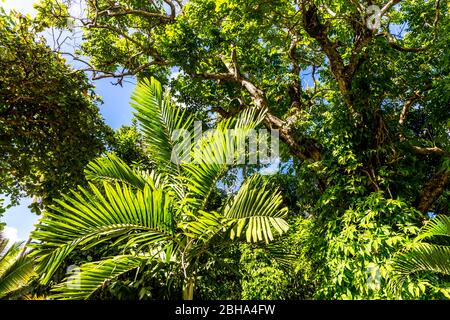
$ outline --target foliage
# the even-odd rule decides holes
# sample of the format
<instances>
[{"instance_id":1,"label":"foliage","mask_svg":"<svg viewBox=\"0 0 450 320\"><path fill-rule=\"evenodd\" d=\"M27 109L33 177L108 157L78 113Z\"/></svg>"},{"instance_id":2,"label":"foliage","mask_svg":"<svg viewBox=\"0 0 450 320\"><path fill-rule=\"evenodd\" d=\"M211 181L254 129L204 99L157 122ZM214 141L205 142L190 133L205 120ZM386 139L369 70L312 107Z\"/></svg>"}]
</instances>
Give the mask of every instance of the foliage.
<instances>
[{"instance_id":1,"label":"foliage","mask_svg":"<svg viewBox=\"0 0 450 320\"><path fill-rule=\"evenodd\" d=\"M62 264L76 249L87 250L91 248L112 248L117 251L98 260L82 264L78 273L74 276L69 274L65 282L54 287L54 298L75 299L88 298L104 285L134 270L146 270L147 275L153 275L163 268L176 264L174 274L167 274L167 282L183 278L183 298L192 299L196 279L207 262L203 258L216 247L228 246L228 240L245 236L248 242L271 241L275 235L286 233L288 226L284 218L288 209L283 207L280 193L272 188L257 175L247 179L236 194L228 199L224 206L215 211L205 212L208 200L218 180L226 171L225 154L231 152L227 128L232 127L238 129L237 139L243 139L247 131L260 123L263 116L252 111L243 112L236 120L220 123L214 136L205 135L197 144L204 156L196 163L171 163L171 152L164 148L157 148L163 139L167 145L174 145L173 131L182 128L188 129L190 117L174 105L169 95L162 96L161 84L153 79L139 83L133 95L133 103L153 160L158 164L158 170L146 172L132 168L114 154L107 156L89 164L85 176L91 181L88 188L81 187L70 195L65 195L47 210L31 237L35 240L33 254L37 257L38 269L43 284L49 283Z\"/></svg>"},{"instance_id":2,"label":"foliage","mask_svg":"<svg viewBox=\"0 0 450 320\"><path fill-rule=\"evenodd\" d=\"M38 212L43 207L49 204L54 197L74 186L83 183L83 170L86 164L102 152L110 131L103 121L95 104L96 98L83 72L75 70L66 65L64 60L47 47L43 39L37 37L38 26L25 17L15 13L8 15L0 8L0 68L2 72L0 79L0 192L12 198L13 205L22 196L34 197L33 210Z\"/></svg>"},{"instance_id":3,"label":"foliage","mask_svg":"<svg viewBox=\"0 0 450 320\"><path fill-rule=\"evenodd\" d=\"M428 281L427 285L435 291L443 294L446 298L450 298L450 292L447 283L450 272L449 268L450 254L450 250L448 240L450 228L450 219L446 216L439 216L428 221L419 234L412 243L408 245L407 250L401 253L395 258L392 272L394 291L400 291L405 286L404 282L421 274L422 278L425 275ZM424 240L433 241L434 243L423 242ZM438 278L435 273L442 275Z\"/></svg>"},{"instance_id":4,"label":"foliage","mask_svg":"<svg viewBox=\"0 0 450 320\"><path fill-rule=\"evenodd\" d=\"M42 0L38 6L39 19L44 25L83 31L84 37L79 58L88 57L93 78L112 77L119 83L129 74L144 79L157 74L165 84L170 85L181 107L177 110L188 118L187 111L224 123L249 110L263 113L262 124L271 129L279 129L283 164L276 180L284 194L294 228L285 240L287 251L298 255L295 275L288 280L292 296L311 298L400 298L387 289L394 255L408 246L429 214L447 215L450 208L449 132L450 116L450 47L449 43L450 21L448 1L434 0L372 1L382 9L379 28L369 28L367 6L363 2L338 0L270 1L217 0L163 1L84 1L85 15L80 18L69 14L72 0ZM199 187L173 189L176 195L193 197L189 203L198 213L213 190L215 174L221 170L221 166L175 166L166 160L163 172L188 172L188 181ZM430 286L430 274L421 274L405 280L402 298L435 298L443 295ZM160 164L167 158L174 143L169 133L160 131L146 140L152 157ZM149 117L139 119L148 133L162 123L160 108L148 110ZM190 227L195 237L203 233L208 223L217 223L217 216L210 212ZM276 288L284 288L286 277L275 266L276 279L261 278L277 282ZM246 296L258 296L254 279L246 279ZM235 231L253 240L266 238L251 231L243 233L239 224ZM432 275L438 284L445 282L445 277ZM265 275L265 265L252 271ZM258 263L245 260L243 269ZM228 203L212 212L234 207ZM250 194L245 193L241 200L252 201ZM236 176L228 175L223 180L232 181ZM132 183L143 184L137 177ZM129 169L126 176L133 177Z\"/></svg>"},{"instance_id":5,"label":"foliage","mask_svg":"<svg viewBox=\"0 0 450 320\"><path fill-rule=\"evenodd\" d=\"M242 256L241 248L241 244L237 242L234 242L225 247L219 247L215 250L209 253L201 273L198 277L196 299L203 300L238 300L242 298L242 291L241 280L242 276L240 260Z\"/></svg>"},{"instance_id":6,"label":"foliage","mask_svg":"<svg viewBox=\"0 0 450 320\"><path fill-rule=\"evenodd\" d=\"M242 280L242 299L255 300L280 300L286 297L289 280L288 274L278 266L277 262L263 249L253 248L245 246L242 253L241 262L242 271L243 275Z\"/></svg>"},{"instance_id":7,"label":"foliage","mask_svg":"<svg viewBox=\"0 0 450 320\"><path fill-rule=\"evenodd\" d=\"M137 125L137 120L134 118L131 126L123 126L116 130L114 134L113 141L111 142L110 151L114 153L121 159L130 165L134 164L140 167L147 169L152 169L152 162L147 153L144 141L143 140L142 133L138 130Z\"/></svg>"},{"instance_id":8,"label":"foliage","mask_svg":"<svg viewBox=\"0 0 450 320\"><path fill-rule=\"evenodd\" d=\"M23 253L23 248L22 244L18 242L12 244L0 234L0 299L10 299L19 297L23 294L22 292L27 285L31 278L35 276L33 265L33 261L30 257Z\"/></svg>"}]
</instances>

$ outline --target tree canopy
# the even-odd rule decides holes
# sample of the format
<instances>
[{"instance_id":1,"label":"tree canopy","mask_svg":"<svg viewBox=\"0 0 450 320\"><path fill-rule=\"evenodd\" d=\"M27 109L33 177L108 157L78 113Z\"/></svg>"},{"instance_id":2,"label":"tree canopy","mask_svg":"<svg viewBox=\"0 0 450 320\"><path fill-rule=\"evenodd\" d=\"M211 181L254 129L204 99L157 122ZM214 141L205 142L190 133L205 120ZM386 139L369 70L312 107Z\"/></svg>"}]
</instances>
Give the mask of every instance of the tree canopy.
<instances>
[{"instance_id":1,"label":"tree canopy","mask_svg":"<svg viewBox=\"0 0 450 320\"><path fill-rule=\"evenodd\" d=\"M448 3L444 1L376 1L371 4L379 6L381 20L379 29L371 29L367 22L370 16L366 6L356 1L187 1L159 1L144 3L140 1L85 1L84 15L72 16L69 2L46 0L39 5L40 18L50 25L81 27L84 33L81 53L89 58L89 67L94 79L105 77L122 78L130 74L142 77L167 74L175 66L180 73L171 82L181 101L192 107L206 109L225 117L245 107L268 108L265 125L278 129L290 155L306 163L315 162L316 183L324 190L328 186L326 173L321 170L331 160L341 159L342 166L354 157L352 174L356 173L369 190L391 192L396 197L401 195L422 212L430 211L449 183L449 173L442 168L444 157L448 157L449 95ZM415 187L411 189L386 180L383 172L402 176L403 183L414 181ZM415 168L410 171L401 169L404 163L408 167L412 161Z\"/></svg>"},{"instance_id":2,"label":"tree canopy","mask_svg":"<svg viewBox=\"0 0 450 320\"><path fill-rule=\"evenodd\" d=\"M99 113L96 103L97 99L84 73L70 67L46 45L45 40L36 36L39 26L20 14L7 15L0 8L0 68L2 72L0 78L0 192L11 197L14 202L21 196L25 195L36 198L33 205L36 210L50 203L52 199L63 191L83 182L83 171L86 164L104 150L106 141L111 134L111 129L107 127Z\"/></svg>"}]
</instances>

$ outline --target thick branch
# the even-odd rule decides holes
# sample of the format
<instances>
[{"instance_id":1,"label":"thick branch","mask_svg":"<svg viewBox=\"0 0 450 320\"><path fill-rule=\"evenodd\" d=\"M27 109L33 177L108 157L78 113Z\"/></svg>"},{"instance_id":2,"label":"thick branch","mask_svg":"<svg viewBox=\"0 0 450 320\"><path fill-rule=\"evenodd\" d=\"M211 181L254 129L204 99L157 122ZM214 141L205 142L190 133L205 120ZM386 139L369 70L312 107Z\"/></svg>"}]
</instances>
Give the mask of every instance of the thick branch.
<instances>
[{"instance_id":1,"label":"thick branch","mask_svg":"<svg viewBox=\"0 0 450 320\"><path fill-rule=\"evenodd\" d=\"M169 17L166 14L158 12L152 12L144 10L135 9L131 9L120 6L115 6L104 10L98 11L98 8L95 8L97 17L98 16L117 17L129 15L133 15L148 18L158 18L162 20L171 21L175 18L175 8L172 3L171 9L171 13Z\"/></svg>"},{"instance_id":2,"label":"thick branch","mask_svg":"<svg viewBox=\"0 0 450 320\"><path fill-rule=\"evenodd\" d=\"M359 33L356 38L354 51L350 60L350 64L346 66L342 58L337 49L339 45L338 43L330 40L328 36L328 26L321 23L317 11L317 7L313 4L306 8L304 0L302 4L303 20L303 24L306 31L311 37L317 40L328 58L332 74L336 80L345 102L354 116L356 116L361 120L361 116L354 107L353 98L351 91L351 85L353 77L359 65L359 60L358 55L370 39L370 31L368 34L364 31Z\"/></svg>"},{"instance_id":3,"label":"thick branch","mask_svg":"<svg viewBox=\"0 0 450 320\"><path fill-rule=\"evenodd\" d=\"M300 108L301 91L302 91L301 85L300 72L299 60L296 53L297 44L299 40L298 39L297 35L293 35L293 38L289 46L288 55L292 63L292 75L293 79L289 86L288 90L291 100L291 107L296 108Z\"/></svg>"},{"instance_id":4,"label":"thick branch","mask_svg":"<svg viewBox=\"0 0 450 320\"><path fill-rule=\"evenodd\" d=\"M346 76L344 62L337 49L338 43L331 41L328 37L328 27L320 22L317 12L317 8L315 5L311 5L307 10L305 7L303 2L303 6L302 10L303 14L303 24L305 29L310 36L318 41L322 48L325 52L329 59L331 70L339 85L342 93L347 93L349 89L349 82Z\"/></svg>"},{"instance_id":5,"label":"thick branch","mask_svg":"<svg viewBox=\"0 0 450 320\"><path fill-rule=\"evenodd\" d=\"M438 147L426 147L412 146L413 151L418 154L425 155L434 154L442 156L450 156L450 153Z\"/></svg>"},{"instance_id":6,"label":"thick branch","mask_svg":"<svg viewBox=\"0 0 450 320\"><path fill-rule=\"evenodd\" d=\"M285 122L269 112L266 112L265 124L268 128L279 129L280 139L287 144L291 152L298 158L302 160L312 159L316 161L320 159L320 149L312 139L302 138L300 140L296 139L293 131L293 127L290 122ZM231 63L227 61L224 57L221 57L229 72L227 73L208 73L196 74L193 76L224 81L233 82L245 88L252 98L252 100L256 108L262 110L266 109L269 110L268 102L263 91L246 78L241 75L237 61L236 53L232 51L231 58Z\"/></svg>"},{"instance_id":7,"label":"thick branch","mask_svg":"<svg viewBox=\"0 0 450 320\"><path fill-rule=\"evenodd\" d=\"M287 144L291 152L299 159L304 161L310 159L318 162L321 158L320 148L319 148L314 140L309 138L303 138L303 137L296 139L291 127L288 124L269 112L268 112L265 119L265 124L270 128L279 130L279 134L282 141Z\"/></svg>"},{"instance_id":8,"label":"thick branch","mask_svg":"<svg viewBox=\"0 0 450 320\"><path fill-rule=\"evenodd\" d=\"M405 123L406 119L412 105L422 97L419 92L416 91L406 102L404 105L400 114L399 120L399 124L402 125Z\"/></svg>"},{"instance_id":9,"label":"thick branch","mask_svg":"<svg viewBox=\"0 0 450 320\"><path fill-rule=\"evenodd\" d=\"M175 6L173 2L169 0L163 0L170 8L171 13L170 14L170 19L173 20L175 18L176 14L176 10Z\"/></svg>"},{"instance_id":10,"label":"thick branch","mask_svg":"<svg viewBox=\"0 0 450 320\"><path fill-rule=\"evenodd\" d=\"M398 4L401 0L390 0L381 10L380 12L380 16L382 16L386 14L394 5Z\"/></svg>"}]
</instances>

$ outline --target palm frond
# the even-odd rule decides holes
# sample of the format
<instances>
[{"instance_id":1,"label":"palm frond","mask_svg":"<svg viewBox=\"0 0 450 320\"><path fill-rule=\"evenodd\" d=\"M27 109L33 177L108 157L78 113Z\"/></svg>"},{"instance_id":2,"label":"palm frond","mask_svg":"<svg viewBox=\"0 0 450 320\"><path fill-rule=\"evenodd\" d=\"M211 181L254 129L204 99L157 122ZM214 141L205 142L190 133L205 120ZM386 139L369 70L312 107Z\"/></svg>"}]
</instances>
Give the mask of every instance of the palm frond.
<instances>
[{"instance_id":1,"label":"palm frond","mask_svg":"<svg viewBox=\"0 0 450 320\"><path fill-rule=\"evenodd\" d=\"M74 269L64 282L63 282L53 288L51 298L67 300L87 299L99 289L107 285L112 280L127 272L145 265L149 258L129 255L120 255L109 259L83 264L78 270Z\"/></svg>"},{"instance_id":2,"label":"palm frond","mask_svg":"<svg viewBox=\"0 0 450 320\"><path fill-rule=\"evenodd\" d=\"M149 80L143 80L139 82L131 97L132 101L131 105L136 111L135 115L139 122L144 133L144 137L149 147L149 151L153 159L157 162L162 170L174 165L171 161L173 151L176 145L177 135L178 130L191 130L191 126L193 122L193 118L187 114L186 110L183 111L171 101L170 94L163 97L161 84L156 79L152 78Z\"/></svg>"},{"instance_id":3,"label":"palm frond","mask_svg":"<svg viewBox=\"0 0 450 320\"><path fill-rule=\"evenodd\" d=\"M0 255L2 255L5 250L7 246L9 241L7 240L9 239L4 238L3 234L0 231Z\"/></svg>"},{"instance_id":4,"label":"palm frond","mask_svg":"<svg viewBox=\"0 0 450 320\"><path fill-rule=\"evenodd\" d=\"M194 147L193 154L194 162L182 165L184 176L183 178L187 181L186 185L190 192L190 198L194 200L189 204L200 210L204 209L207 202L218 181L235 163L240 155L237 146L244 145L250 131L260 124L263 121L266 111L258 111L254 109L246 109L240 113L236 119L229 119L218 124L217 128L213 133L204 135Z\"/></svg>"},{"instance_id":5,"label":"palm frond","mask_svg":"<svg viewBox=\"0 0 450 320\"><path fill-rule=\"evenodd\" d=\"M418 235L418 240L420 240L426 238L430 238L434 236L443 236L450 237L450 217L446 216L439 216L430 220L423 228L419 236Z\"/></svg>"},{"instance_id":6,"label":"palm frond","mask_svg":"<svg viewBox=\"0 0 450 320\"><path fill-rule=\"evenodd\" d=\"M426 243L416 243L412 249L400 255L394 259L393 268L394 272L393 277L394 283L398 286L410 275L424 271L429 271L446 275L450 275L450 246L445 246Z\"/></svg>"},{"instance_id":7,"label":"palm frond","mask_svg":"<svg viewBox=\"0 0 450 320\"><path fill-rule=\"evenodd\" d=\"M23 255L16 258L12 264L5 271L0 274L0 298L6 296L11 293L16 291L25 286L35 274L33 265L33 261L29 256Z\"/></svg>"},{"instance_id":8,"label":"palm frond","mask_svg":"<svg viewBox=\"0 0 450 320\"><path fill-rule=\"evenodd\" d=\"M3 249L0 253L0 274L1 274L7 270L14 262L15 258L20 254L21 250L21 245L23 245L19 242L12 243L8 248L9 243L9 239L2 238L2 243Z\"/></svg>"},{"instance_id":9,"label":"palm frond","mask_svg":"<svg viewBox=\"0 0 450 320\"><path fill-rule=\"evenodd\" d=\"M261 181L261 176L255 175L245 181L238 192L227 204L224 209L223 214L227 219L234 221L230 233L231 239L238 237L244 232L248 242L255 242L263 240L267 243L274 239L274 231L281 235L289 229L288 223L284 219L288 211L287 207L282 206L283 202L281 194L278 190L274 190L265 183Z\"/></svg>"},{"instance_id":10,"label":"palm frond","mask_svg":"<svg viewBox=\"0 0 450 320\"><path fill-rule=\"evenodd\" d=\"M103 190L99 190L94 184L90 184L90 191L80 187L80 192L73 192L71 196L66 195L62 200L57 200L57 205L51 206L42 219L36 230L32 232L32 238L40 243L33 244L36 250L32 253L38 256L38 269L42 277L42 282L46 283L64 260L76 247L80 246L85 250L111 239L118 239L124 246L138 243L145 237L147 245L172 240L175 228L173 208L173 198L171 194L159 189L154 189L148 185L144 186L143 190L136 190L130 187L117 183L113 185L104 181Z\"/></svg>"},{"instance_id":11,"label":"palm frond","mask_svg":"<svg viewBox=\"0 0 450 320\"><path fill-rule=\"evenodd\" d=\"M31 258L23 254L23 244L20 242L13 243L8 249L7 247L9 241L0 235L0 288L0 298L3 298L12 293L24 287L34 275L33 262Z\"/></svg>"},{"instance_id":12,"label":"palm frond","mask_svg":"<svg viewBox=\"0 0 450 320\"><path fill-rule=\"evenodd\" d=\"M105 156L98 158L87 165L85 172L86 179L90 181L102 181L121 182L137 188L142 189L147 182L143 175L143 173L133 169L117 156L112 153L110 153Z\"/></svg>"},{"instance_id":13,"label":"palm frond","mask_svg":"<svg viewBox=\"0 0 450 320\"><path fill-rule=\"evenodd\" d=\"M289 272L295 272L295 264L299 256L289 251L290 247L286 247L286 242L276 240L268 244L265 244L264 249L269 254L271 258L275 260L280 267Z\"/></svg>"},{"instance_id":14,"label":"palm frond","mask_svg":"<svg viewBox=\"0 0 450 320\"><path fill-rule=\"evenodd\" d=\"M195 214L190 214L193 220L183 221L180 224L180 228L185 230L185 234L189 237L204 241L206 241L210 239L220 231L226 227L227 220L223 216L216 212L206 212L201 210Z\"/></svg>"}]
</instances>

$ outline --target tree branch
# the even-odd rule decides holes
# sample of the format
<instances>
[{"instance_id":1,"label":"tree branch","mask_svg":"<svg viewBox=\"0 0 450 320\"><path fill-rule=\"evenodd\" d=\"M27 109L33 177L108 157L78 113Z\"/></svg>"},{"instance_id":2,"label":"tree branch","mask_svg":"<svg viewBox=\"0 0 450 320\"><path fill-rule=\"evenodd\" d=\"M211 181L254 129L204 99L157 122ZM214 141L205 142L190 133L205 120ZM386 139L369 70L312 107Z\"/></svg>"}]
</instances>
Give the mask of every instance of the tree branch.
<instances>
[{"instance_id":1,"label":"tree branch","mask_svg":"<svg viewBox=\"0 0 450 320\"><path fill-rule=\"evenodd\" d=\"M441 196L450 183L450 171L441 171L437 172L425 186L418 199L417 202L416 208L423 213L427 213L430 209L435 201Z\"/></svg>"},{"instance_id":2,"label":"tree branch","mask_svg":"<svg viewBox=\"0 0 450 320\"><path fill-rule=\"evenodd\" d=\"M409 48L401 46L392 35L390 32L386 31L378 35L384 35L390 46L395 49L402 52L409 52L413 53L422 52L427 50L431 48L431 44L435 42L437 35L437 29L440 17L440 0L436 0L435 7L435 17L433 23L434 32L433 33L433 37L429 45L423 47Z\"/></svg>"},{"instance_id":3,"label":"tree branch","mask_svg":"<svg viewBox=\"0 0 450 320\"><path fill-rule=\"evenodd\" d=\"M412 146L412 150L416 153L418 154L425 155L434 154L442 156L450 156L450 152L448 152L438 147L426 147Z\"/></svg>"},{"instance_id":4,"label":"tree branch","mask_svg":"<svg viewBox=\"0 0 450 320\"><path fill-rule=\"evenodd\" d=\"M403 125L405 123L406 119L412 105L419 100L422 96L417 90L406 102L404 105L400 114L399 121L399 125Z\"/></svg>"},{"instance_id":5,"label":"tree branch","mask_svg":"<svg viewBox=\"0 0 450 320\"><path fill-rule=\"evenodd\" d=\"M432 87L432 83L430 82L425 84L423 89L422 92L418 91L418 90L414 92L414 94L407 99L401 111L399 118L399 122L398 122L400 126L403 126L406 121L406 119L412 106L418 101L423 98L423 93L431 89ZM403 134L402 136L401 134L399 139L404 140Z\"/></svg>"},{"instance_id":6,"label":"tree branch","mask_svg":"<svg viewBox=\"0 0 450 320\"><path fill-rule=\"evenodd\" d=\"M293 131L293 127L291 122L288 123L280 119L268 111L265 118L264 122L267 127L279 130L280 139L287 144L292 153L301 160L311 159L316 161L320 159L320 150L316 143L312 139L306 138L296 139ZM241 75L237 61L236 52L233 50L231 54L231 64L223 55L221 58L229 72L227 73L208 73L194 74L194 76L223 81L233 82L243 87L249 93L256 108L260 110L269 110L269 106L264 91L259 88L248 79Z\"/></svg>"},{"instance_id":7,"label":"tree branch","mask_svg":"<svg viewBox=\"0 0 450 320\"><path fill-rule=\"evenodd\" d=\"M288 90L291 100L291 108L300 108L301 90L302 92L300 73L300 69L299 60L296 53L297 44L299 41L297 35L293 35L288 51L288 55L292 63L292 72L293 79L289 86Z\"/></svg>"},{"instance_id":8,"label":"tree branch","mask_svg":"<svg viewBox=\"0 0 450 320\"><path fill-rule=\"evenodd\" d=\"M159 12L152 12L144 10L136 9L132 9L126 8L122 6L113 6L103 10L99 11L98 7L95 6L96 16L119 17L121 16L132 15L148 18L158 18L162 20L169 21L173 21L175 17L175 8L173 4L170 4L171 12L170 16ZM168 0L163 2L169 4Z\"/></svg>"},{"instance_id":9,"label":"tree branch","mask_svg":"<svg viewBox=\"0 0 450 320\"><path fill-rule=\"evenodd\" d=\"M317 7L312 3L307 9L304 1L302 1L303 25L307 33L318 42L325 53L327 55L332 73L338 84L341 93L346 104L349 108L353 116L359 119L363 119L361 115L355 108L351 91L351 85L353 77L359 63L358 55L365 45L370 39L366 36L360 36L355 44L355 49L351 59L350 65L345 66L343 59L337 49L339 45L338 43L330 40L328 36L328 26L321 23L320 19L319 19Z\"/></svg>"},{"instance_id":10,"label":"tree branch","mask_svg":"<svg viewBox=\"0 0 450 320\"><path fill-rule=\"evenodd\" d=\"M381 17L387 13L387 11L389 11L394 5L398 4L401 0L391 0L381 9L380 14Z\"/></svg>"}]
</instances>

